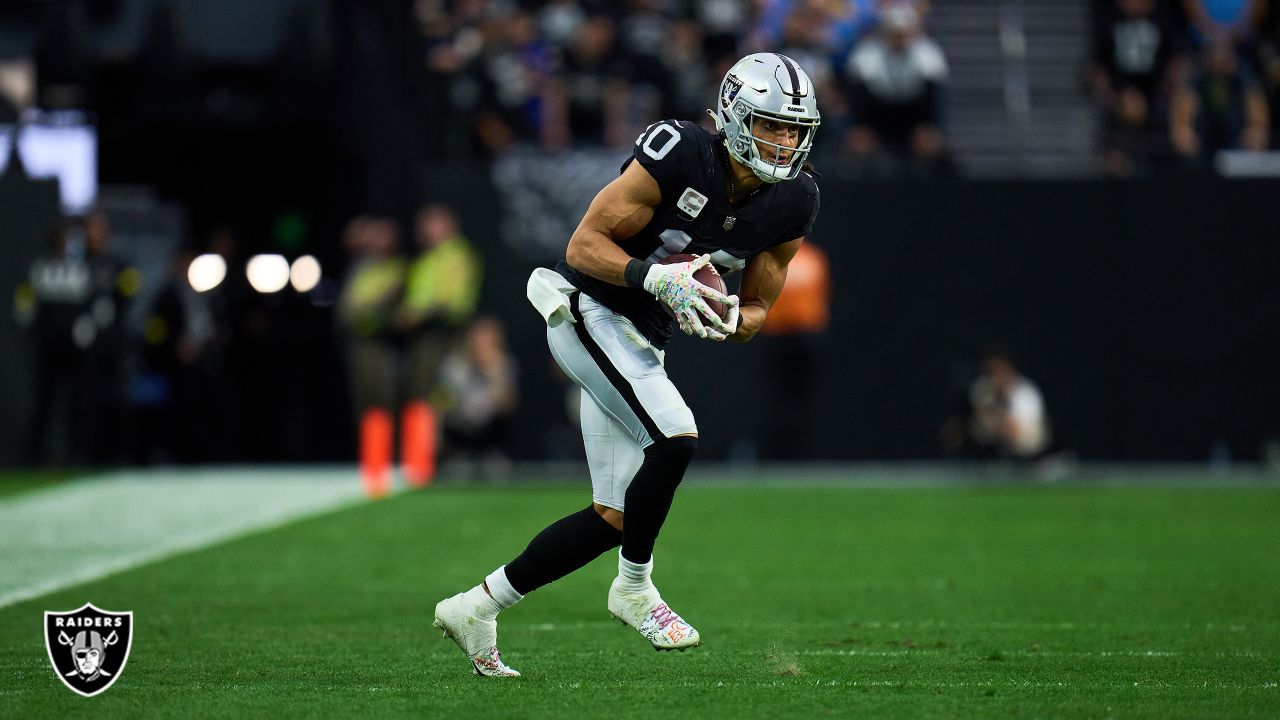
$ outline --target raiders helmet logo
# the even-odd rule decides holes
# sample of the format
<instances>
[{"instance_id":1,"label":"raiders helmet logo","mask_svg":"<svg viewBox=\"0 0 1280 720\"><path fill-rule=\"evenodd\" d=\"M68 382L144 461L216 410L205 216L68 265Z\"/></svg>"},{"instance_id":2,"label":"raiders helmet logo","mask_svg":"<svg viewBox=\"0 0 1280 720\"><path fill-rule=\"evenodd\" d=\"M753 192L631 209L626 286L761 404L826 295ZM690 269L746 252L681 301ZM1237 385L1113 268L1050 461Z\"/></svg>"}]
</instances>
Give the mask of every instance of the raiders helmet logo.
<instances>
[{"instance_id":1,"label":"raiders helmet logo","mask_svg":"<svg viewBox=\"0 0 1280 720\"><path fill-rule=\"evenodd\" d=\"M724 82L721 91L721 101L722 107L727 109L738 94L744 83L734 75L729 75Z\"/></svg>"},{"instance_id":2,"label":"raiders helmet logo","mask_svg":"<svg viewBox=\"0 0 1280 720\"><path fill-rule=\"evenodd\" d=\"M133 624L132 612L116 612L101 610L87 603L79 609L68 612L45 612L45 640L49 659L59 679L71 690L85 697L91 697L105 691L118 679L126 664L130 650Z\"/></svg>"}]
</instances>

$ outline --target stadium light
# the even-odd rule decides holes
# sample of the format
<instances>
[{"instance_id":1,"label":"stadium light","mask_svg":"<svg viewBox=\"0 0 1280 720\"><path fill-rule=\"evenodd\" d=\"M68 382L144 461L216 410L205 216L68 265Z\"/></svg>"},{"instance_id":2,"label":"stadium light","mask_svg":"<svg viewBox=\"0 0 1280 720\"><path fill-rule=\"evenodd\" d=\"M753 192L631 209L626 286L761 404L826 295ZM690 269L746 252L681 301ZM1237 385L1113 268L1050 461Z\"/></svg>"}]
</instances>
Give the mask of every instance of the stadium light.
<instances>
[{"instance_id":1,"label":"stadium light","mask_svg":"<svg viewBox=\"0 0 1280 720\"><path fill-rule=\"evenodd\" d=\"M198 292L207 292L219 286L225 278L227 268L225 260L218 254L202 254L193 259L189 266L187 274L188 280L192 288Z\"/></svg>"},{"instance_id":2,"label":"stadium light","mask_svg":"<svg viewBox=\"0 0 1280 720\"><path fill-rule=\"evenodd\" d=\"M307 293L316 287L322 278L322 269L318 260L313 255L305 255L296 259L292 265L289 278L294 289L299 293Z\"/></svg>"},{"instance_id":3,"label":"stadium light","mask_svg":"<svg viewBox=\"0 0 1280 720\"><path fill-rule=\"evenodd\" d=\"M288 262L282 255L274 254L261 254L251 257L246 266L246 276L251 286L257 291L264 294L271 294L282 290L289 282L290 271Z\"/></svg>"}]
</instances>

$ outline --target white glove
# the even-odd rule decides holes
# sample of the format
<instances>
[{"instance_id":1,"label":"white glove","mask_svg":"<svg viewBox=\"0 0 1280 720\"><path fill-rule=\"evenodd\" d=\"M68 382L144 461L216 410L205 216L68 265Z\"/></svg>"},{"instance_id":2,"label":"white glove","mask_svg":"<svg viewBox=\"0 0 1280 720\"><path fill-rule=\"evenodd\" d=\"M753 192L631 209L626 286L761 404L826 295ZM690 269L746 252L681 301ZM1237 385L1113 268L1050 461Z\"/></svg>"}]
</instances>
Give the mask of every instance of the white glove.
<instances>
[{"instance_id":1,"label":"white glove","mask_svg":"<svg viewBox=\"0 0 1280 720\"><path fill-rule=\"evenodd\" d=\"M725 341L737 330L739 322L739 308L737 296L730 296L735 302L729 305L726 319L721 320L713 314L711 319L713 327L707 329L706 338L717 341Z\"/></svg>"},{"instance_id":2,"label":"white glove","mask_svg":"<svg viewBox=\"0 0 1280 720\"><path fill-rule=\"evenodd\" d=\"M710 262L710 255L705 254L692 261L665 265L655 264L650 268L644 279L644 288L672 310L682 332L704 338L710 337L711 330L702 323L706 319L723 339L736 330L738 297L726 295L695 280L692 275ZM709 308L705 298L709 298L726 304L733 308L730 314L733 324L732 328Z\"/></svg>"}]
</instances>

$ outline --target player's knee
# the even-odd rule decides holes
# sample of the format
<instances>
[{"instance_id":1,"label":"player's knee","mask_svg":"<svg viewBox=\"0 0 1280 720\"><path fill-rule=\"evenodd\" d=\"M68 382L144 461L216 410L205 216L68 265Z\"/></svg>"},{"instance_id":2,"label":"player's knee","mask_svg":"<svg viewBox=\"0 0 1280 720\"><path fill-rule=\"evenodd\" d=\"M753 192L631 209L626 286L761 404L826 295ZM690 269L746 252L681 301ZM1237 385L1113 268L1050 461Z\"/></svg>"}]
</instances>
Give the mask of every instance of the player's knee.
<instances>
[{"instance_id":1,"label":"player's knee","mask_svg":"<svg viewBox=\"0 0 1280 720\"><path fill-rule=\"evenodd\" d=\"M693 435L682 435L655 442L645 449L646 460L660 462L669 466L684 468L690 464L696 454L698 446L698 437Z\"/></svg>"},{"instance_id":2,"label":"player's knee","mask_svg":"<svg viewBox=\"0 0 1280 720\"><path fill-rule=\"evenodd\" d=\"M599 503L593 503L592 508L599 516L603 520L616 530L620 532L624 529L624 513L616 509L605 506Z\"/></svg>"}]
</instances>

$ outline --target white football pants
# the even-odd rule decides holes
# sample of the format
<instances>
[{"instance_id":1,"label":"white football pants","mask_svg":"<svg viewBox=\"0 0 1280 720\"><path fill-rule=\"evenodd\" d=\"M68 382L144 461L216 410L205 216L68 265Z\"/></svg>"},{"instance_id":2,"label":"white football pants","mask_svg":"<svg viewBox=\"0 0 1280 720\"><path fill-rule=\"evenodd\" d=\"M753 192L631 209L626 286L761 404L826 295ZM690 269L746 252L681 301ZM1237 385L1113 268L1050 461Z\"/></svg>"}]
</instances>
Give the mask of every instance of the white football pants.
<instances>
[{"instance_id":1,"label":"white football pants","mask_svg":"<svg viewBox=\"0 0 1280 720\"><path fill-rule=\"evenodd\" d=\"M625 492L644 459L643 449L664 438L698 433L693 415L664 369L664 352L653 347L629 319L606 308L584 293L576 292L569 298L574 322L564 322L548 329L548 343L553 356L564 373L582 388L581 423L595 502L624 512Z\"/></svg>"}]
</instances>

